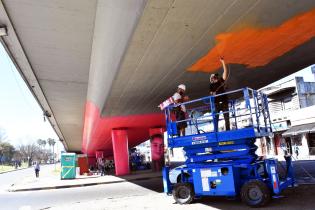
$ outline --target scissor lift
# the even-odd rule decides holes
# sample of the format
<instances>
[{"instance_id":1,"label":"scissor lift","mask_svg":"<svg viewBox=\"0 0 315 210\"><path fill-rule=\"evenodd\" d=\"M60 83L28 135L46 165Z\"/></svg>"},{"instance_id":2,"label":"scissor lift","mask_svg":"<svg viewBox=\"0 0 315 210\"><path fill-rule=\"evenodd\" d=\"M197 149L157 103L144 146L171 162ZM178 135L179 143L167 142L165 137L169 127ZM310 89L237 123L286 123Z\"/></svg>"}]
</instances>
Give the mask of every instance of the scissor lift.
<instances>
[{"instance_id":1,"label":"scissor lift","mask_svg":"<svg viewBox=\"0 0 315 210\"><path fill-rule=\"evenodd\" d=\"M286 174L280 179L278 171L278 162L274 159L264 159L256 155L257 146L255 144L256 139L270 136L272 132L268 106L268 100L266 95L261 92L249 88L245 88L225 93L229 98L229 108L230 124L232 124L231 130L227 131L220 129L223 120L214 116L221 114L215 111L215 103L217 98L223 95L210 96L179 104L168 106L165 111L168 139L168 149L179 148L183 148L186 157L185 166L174 170L180 170L180 183L172 184L169 179L169 173L170 169L167 165L163 170L163 178L164 192L171 196L171 193L178 204L186 204L192 202L195 198L199 198L203 196L220 196L235 197L239 196L247 205L255 207L267 204L271 197L276 197L285 189L290 186L294 186L295 181L293 175L293 170L290 156L286 156ZM190 125L186 129L187 135L181 137L178 133L177 124L182 121L175 121L173 114L174 107L184 105L188 108L189 117L185 121ZM216 119L220 120L217 124Z\"/></svg>"}]
</instances>

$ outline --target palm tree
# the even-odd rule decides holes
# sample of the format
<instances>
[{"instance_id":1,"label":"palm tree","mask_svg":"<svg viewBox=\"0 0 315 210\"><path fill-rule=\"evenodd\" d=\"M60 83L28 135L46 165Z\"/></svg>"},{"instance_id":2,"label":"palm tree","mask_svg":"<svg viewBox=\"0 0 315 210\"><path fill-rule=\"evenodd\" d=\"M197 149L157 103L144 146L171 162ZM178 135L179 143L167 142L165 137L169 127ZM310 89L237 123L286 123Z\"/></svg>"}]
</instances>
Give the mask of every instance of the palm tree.
<instances>
[{"instance_id":1,"label":"palm tree","mask_svg":"<svg viewBox=\"0 0 315 210\"><path fill-rule=\"evenodd\" d=\"M42 140L42 143L44 150L46 146L47 141L46 143L46 140Z\"/></svg>"},{"instance_id":2,"label":"palm tree","mask_svg":"<svg viewBox=\"0 0 315 210\"><path fill-rule=\"evenodd\" d=\"M50 138L48 138L47 141L50 147L52 146L53 148L53 164L55 162L54 159L55 156L54 151L54 146L56 142L54 139Z\"/></svg>"},{"instance_id":3,"label":"palm tree","mask_svg":"<svg viewBox=\"0 0 315 210\"><path fill-rule=\"evenodd\" d=\"M43 144L43 140L42 139L38 139L37 142L37 143L39 146L41 148Z\"/></svg>"}]
</instances>

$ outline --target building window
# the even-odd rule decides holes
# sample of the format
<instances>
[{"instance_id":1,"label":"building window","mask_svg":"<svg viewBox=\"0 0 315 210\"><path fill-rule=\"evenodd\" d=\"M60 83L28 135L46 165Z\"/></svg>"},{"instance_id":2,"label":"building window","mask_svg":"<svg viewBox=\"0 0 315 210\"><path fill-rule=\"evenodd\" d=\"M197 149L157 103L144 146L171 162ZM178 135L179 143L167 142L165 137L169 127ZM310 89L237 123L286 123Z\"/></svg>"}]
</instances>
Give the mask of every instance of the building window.
<instances>
[{"instance_id":1,"label":"building window","mask_svg":"<svg viewBox=\"0 0 315 210\"><path fill-rule=\"evenodd\" d=\"M311 155L315 155L315 133L309 133L308 137L309 153Z\"/></svg>"},{"instance_id":2,"label":"building window","mask_svg":"<svg viewBox=\"0 0 315 210\"><path fill-rule=\"evenodd\" d=\"M290 97L283 99L283 109L285 110L289 110L293 109L293 105L292 98Z\"/></svg>"},{"instance_id":3,"label":"building window","mask_svg":"<svg viewBox=\"0 0 315 210\"><path fill-rule=\"evenodd\" d=\"M291 137L292 141L292 145L301 146L302 146L302 136L300 135L295 136Z\"/></svg>"}]
</instances>

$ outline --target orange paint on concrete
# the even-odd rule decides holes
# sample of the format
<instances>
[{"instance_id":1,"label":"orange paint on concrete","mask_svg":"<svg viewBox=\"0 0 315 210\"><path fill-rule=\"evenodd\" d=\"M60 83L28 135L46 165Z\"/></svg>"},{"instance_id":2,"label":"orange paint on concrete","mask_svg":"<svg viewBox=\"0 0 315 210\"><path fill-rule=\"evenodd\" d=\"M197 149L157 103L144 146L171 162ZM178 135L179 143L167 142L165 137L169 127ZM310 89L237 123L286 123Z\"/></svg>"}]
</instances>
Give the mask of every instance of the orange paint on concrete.
<instances>
[{"instance_id":1,"label":"orange paint on concrete","mask_svg":"<svg viewBox=\"0 0 315 210\"><path fill-rule=\"evenodd\" d=\"M215 47L210 50L207 55L203 57L194 64L188 70L193 72L198 71L209 72L213 72L222 66L219 61L219 56L224 56L227 63L242 64L249 68L252 68L266 65L276 58L281 56L286 53L304 43L308 41L315 36L315 9L294 17L277 27L269 28L246 28L239 31L229 33L225 33L217 35L216 38L217 43Z\"/></svg>"}]
</instances>

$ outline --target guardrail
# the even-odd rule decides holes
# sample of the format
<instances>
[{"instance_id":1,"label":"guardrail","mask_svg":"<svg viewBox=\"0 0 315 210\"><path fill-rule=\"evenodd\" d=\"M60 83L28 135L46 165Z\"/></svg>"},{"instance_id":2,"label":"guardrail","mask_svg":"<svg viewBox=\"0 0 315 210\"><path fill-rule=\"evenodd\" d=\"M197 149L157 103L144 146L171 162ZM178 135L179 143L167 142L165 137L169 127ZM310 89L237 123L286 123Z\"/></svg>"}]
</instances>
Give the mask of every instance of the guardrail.
<instances>
[{"instance_id":1,"label":"guardrail","mask_svg":"<svg viewBox=\"0 0 315 210\"><path fill-rule=\"evenodd\" d=\"M267 96L263 93L249 88L244 88L213 96L209 96L197 99L182 103L170 105L165 110L166 121L169 138L175 138L179 136L178 123L185 122L189 125L186 129L187 135L191 135L209 132L219 132L223 130L222 122L224 119L220 115L228 114L230 127L232 130L239 129L246 127L254 127L257 132L263 131L266 132L272 132ZM176 121L174 114L175 110L183 106L187 107L186 116L185 120ZM228 97L228 105L226 110L216 110L220 105L217 104L222 102L222 96Z\"/></svg>"}]
</instances>

